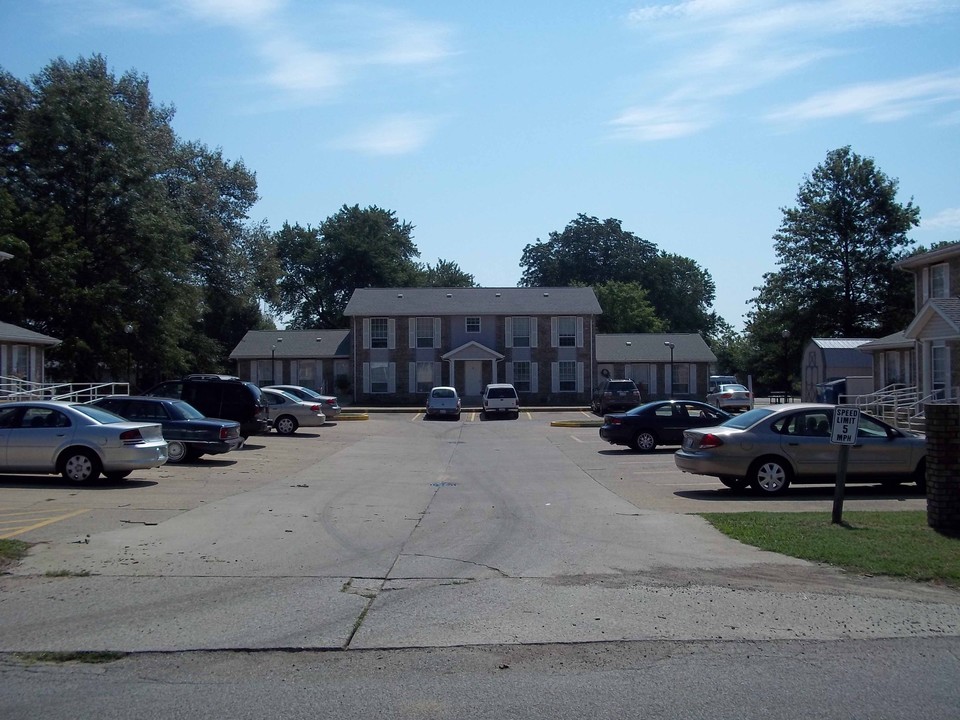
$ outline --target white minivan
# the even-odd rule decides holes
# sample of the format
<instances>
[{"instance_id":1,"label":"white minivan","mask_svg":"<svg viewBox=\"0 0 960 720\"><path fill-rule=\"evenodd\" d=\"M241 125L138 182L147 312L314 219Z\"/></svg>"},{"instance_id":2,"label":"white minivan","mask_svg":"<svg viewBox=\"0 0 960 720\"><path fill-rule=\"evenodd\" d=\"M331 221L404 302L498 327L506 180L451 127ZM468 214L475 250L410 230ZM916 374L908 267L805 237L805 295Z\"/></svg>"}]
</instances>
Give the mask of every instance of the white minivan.
<instances>
[{"instance_id":1,"label":"white minivan","mask_svg":"<svg viewBox=\"0 0 960 720\"><path fill-rule=\"evenodd\" d=\"M486 386L482 396L482 412L485 417L493 413L507 413L519 418L519 401L517 393L513 385L504 383L494 383Z\"/></svg>"}]
</instances>

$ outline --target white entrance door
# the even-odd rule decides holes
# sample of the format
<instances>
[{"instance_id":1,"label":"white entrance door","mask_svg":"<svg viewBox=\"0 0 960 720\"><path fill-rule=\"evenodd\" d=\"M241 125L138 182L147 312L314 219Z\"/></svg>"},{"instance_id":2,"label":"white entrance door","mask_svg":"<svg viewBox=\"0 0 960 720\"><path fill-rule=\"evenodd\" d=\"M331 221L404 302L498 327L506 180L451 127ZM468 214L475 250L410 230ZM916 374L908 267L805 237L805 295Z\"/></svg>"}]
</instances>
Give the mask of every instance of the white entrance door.
<instances>
[{"instance_id":1,"label":"white entrance door","mask_svg":"<svg viewBox=\"0 0 960 720\"><path fill-rule=\"evenodd\" d=\"M468 396L478 396L482 394L482 361L464 361L464 394Z\"/></svg>"}]
</instances>

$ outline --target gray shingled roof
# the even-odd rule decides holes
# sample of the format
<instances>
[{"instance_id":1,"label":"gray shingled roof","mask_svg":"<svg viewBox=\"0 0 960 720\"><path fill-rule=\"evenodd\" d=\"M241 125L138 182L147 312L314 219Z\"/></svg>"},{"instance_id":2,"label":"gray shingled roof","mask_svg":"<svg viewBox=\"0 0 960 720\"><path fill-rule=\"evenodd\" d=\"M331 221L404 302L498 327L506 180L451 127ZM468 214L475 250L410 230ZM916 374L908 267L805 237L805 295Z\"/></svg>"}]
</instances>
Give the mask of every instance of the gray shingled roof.
<instances>
[{"instance_id":1,"label":"gray shingled roof","mask_svg":"<svg viewBox=\"0 0 960 720\"><path fill-rule=\"evenodd\" d=\"M864 343L857 348L862 352L873 352L885 350L900 349L906 349L914 347L914 341L906 337L905 331L900 331L884 337Z\"/></svg>"},{"instance_id":2,"label":"gray shingled roof","mask_svg":"<svg viewBox=\"0 0 960 720\"><path fill-rule=\"evenodd\" d=\"M702 336L696 333L639 333L635 334L597 334L596 339L596 358L598 363L636 363L641 362L670 363L670 348L663 344L668 341L674 343L673 358L675 362L702 362L715 363L717 358L707 345Z\"/></svg>"},{"instance_id":3,"label":"gray shingled roof","mask_svg":"<svg viewBox=\"0 0 960 720\"><path fill-rule=\"evenodd\" d=\"M563 287L559 288L359 288L355 290L343 313L347 316L391 316L496 315L521 314L538 315L575 314L600 315L601 309L592 287Z\"/></svg>"},{"instance_id":4,"label":"gray shingled roof","mask_svg":"<svg viewBox=\"0 0 960 720\"><path fill-rule=\"evenodd\" d=\"M918 269L925 266L945 261L953 257L960 255L960 242L958 242L938 249L911 256L894 263L894 267L910 271Z\"/></svg>"},{"instance_id":5,"label":"gray shingled roof","mask_svg":"<svg viewBox=\"0 0 960 720\"><path fill-rule=\"evenodd\" d=\"M60 344L61 340L8 323L0 322L0 341L30 345L53 346Z\"/></svg>"},{"instance_id":6,"label":"gray shingled roof","mask_svg":"<svg viewBox=\"0 0 960 720\"><path fill-rule=\"evenodd\" d=\"M350 330L289 330L249 331L230 354L230 359L254 359L271 357L271 347L276 346L275 358L279 359L284 358L322 358L345 357L350 356L349 338ZM277 342L278 338L282 338L282 342Z\"/></svg>"}]
</instances>

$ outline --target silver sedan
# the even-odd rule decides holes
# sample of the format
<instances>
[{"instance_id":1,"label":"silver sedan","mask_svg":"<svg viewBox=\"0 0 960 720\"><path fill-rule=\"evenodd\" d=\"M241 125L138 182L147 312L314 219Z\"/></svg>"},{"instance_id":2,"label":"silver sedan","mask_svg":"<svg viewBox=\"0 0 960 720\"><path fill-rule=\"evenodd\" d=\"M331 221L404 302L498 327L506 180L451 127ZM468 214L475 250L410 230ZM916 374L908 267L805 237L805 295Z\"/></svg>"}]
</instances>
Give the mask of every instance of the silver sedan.
<instances>
[{"instance_id":1,"label":"silver sedan","mask_svg":"<svg viewBox=\"0 0 960 720\"><path fill-rule=\"evenodd\" d=\"M791 483L836 483L840 445L831 443L831 431L835 406L820 404L796 404L778 408L760 407L734 417L715 427L691 429L684 432L683 445L675 454L675 464L682 472L717 477L725 486L740 490L750 485L766 494L774 495L784 492ZM875 418L861 413L856 442L849 450L846 482L897 484L914 481L920 489L925 489L926 440L919 435L894 428Z\"/></svg>"},{"instance_id":2,"label":"silver sedan","mask_svg":"<svg viewBox=\"0 0 960 720\"><path fill-rule=\"evenodd\" d=\"M291 435L300 427L315 427L323 425L326 421L326 417L319 403L303 400L282 390L265 388L262 391L262 398L268 407L272 426L280 435Z\"/></svg>"},{"instance_id":3,"label":"silver sedan","mask_svg":"<svg viewBox=\"0 0 960 720\"><path fill-rule=\"evenodd\" d=\"M304 386L292 385L272 385L263 389L274 389L283 391L298 398L303 401L319 403L325 416L329 419L334 419L340 414L341 409L336 396L324 395Z\"/></svg>"},{"instance_id":4,"label":"silver sedan","mask_svg":"<svg viewBox=\"0 0 960 720\"><path fill-rule=\"evenodd\" d=\"M135 470L159 467L168 461L168 448L159 424L129 421L95 406L53 401L12 402L0 406L0 473L61 474L67 480L77 482L92 482L103 473L109 480L121 480Z\"/></svg>"},{"instance_id":5,"label":"silver sedan","mask_svg":"<svg viewBox=\"0 0 960 720\"><path fill-rule=\"evenodd\" d=\"M711 405L717 408L729 411L738 410L744 411L752 409L754 405L753 395L748 388L740 384L722 384L713 392L709 393L706 397L706 402Z\"/></svg>"}]
</instances>

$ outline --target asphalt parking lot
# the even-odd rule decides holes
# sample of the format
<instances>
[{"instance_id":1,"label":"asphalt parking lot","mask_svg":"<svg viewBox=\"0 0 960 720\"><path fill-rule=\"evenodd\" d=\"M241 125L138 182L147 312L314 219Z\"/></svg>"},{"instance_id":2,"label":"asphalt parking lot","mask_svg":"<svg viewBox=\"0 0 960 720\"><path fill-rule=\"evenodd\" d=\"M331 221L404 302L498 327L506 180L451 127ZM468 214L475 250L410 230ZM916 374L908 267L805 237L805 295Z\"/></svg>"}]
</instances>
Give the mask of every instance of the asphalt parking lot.
<instances>
[{"instance_id":1,"label":"asphalt parking lot","mask_svg":"<svg viewBox=\"0 0 960 720\"><path fill-rule=\"evenodd\" d=\"M784 498L770 499L751 492L737 495L712 478L683 474L674 467L673 448L660 448L646 455L601 441L597 432L598 418L585 411L570 410L559 412L522 412L518 419L498 418L486 420L475 412L463 412L461 419L426 419L417 411L372 412L362 420L340 420L284 438L274 433L252 437L241 451L135 473L124 482L77 486L54 476L0 476L0 538L16 538L35 543L84 542L88 535L134 525L154 525L200 506L315 469L322 473L325 459L357 444L391 442L394 438L415 449L418 435L457 436L482 422L484 429L506 439L529 442L532 448L544 442L558 449L581 473L641 510L681 513L756 511L831 511L834 490L828 486L793 486ZM845 510L923 510L927 502L909 485L892 492L877 485L848 485ZM383 471L359 466L348 470L359 475Z\"/></svg>"}]
</instances>

